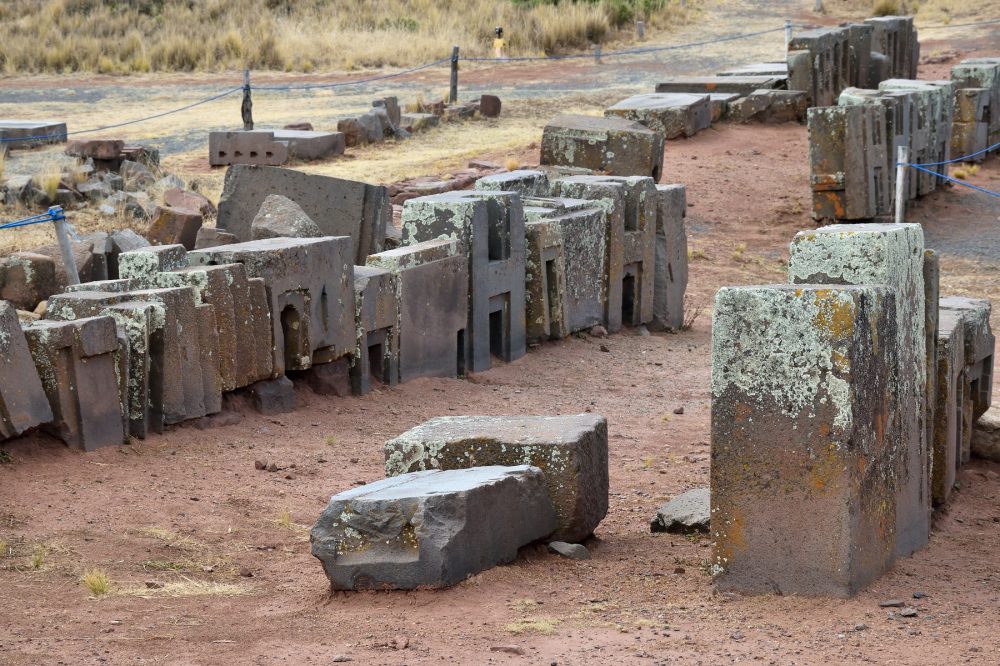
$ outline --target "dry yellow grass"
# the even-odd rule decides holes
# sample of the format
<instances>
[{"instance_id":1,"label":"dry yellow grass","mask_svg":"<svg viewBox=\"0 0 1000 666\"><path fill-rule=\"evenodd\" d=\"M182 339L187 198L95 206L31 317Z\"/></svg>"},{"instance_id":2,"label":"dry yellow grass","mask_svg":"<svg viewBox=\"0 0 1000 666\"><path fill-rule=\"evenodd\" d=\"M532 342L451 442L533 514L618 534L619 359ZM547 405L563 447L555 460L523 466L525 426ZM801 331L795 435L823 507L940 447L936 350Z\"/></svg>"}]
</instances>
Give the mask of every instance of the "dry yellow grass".
<instances>
[{"instance_id":1,"label":"dry yellow grass","mask_svg":"<svg viewBox=\"0 0 1000 666\"><path fill-rule=\"evenodd\" d=\"M88 71L113 74L158 71L212 71L244 68L309 72L319 68L351 68L411 65L448 56L453 44L459 44L467 54L491 54L494 26L503 26L510 53L551 53L567 49L579 49L614 36L616 28L630 27L637 14L658 26L682 21L687 12L674 0L595 0L552 5L550 0L215 0L132 0L127 3L96 3L91 0L8 0L0 5L0 71L13 73Z\"/></svg>"},{"instance_id":2,"label":"dry yellow grass","mask_svg":"<svg viewBox=\"0 0 1000 666\"><path fill-rule=\"evenodd\" d=\"M167 582L160 587L151 588L146 586L123 586L116 589L116 594L123 596L131 596L143 598L174 598L200 596L208 596L231 597L249 594L251 590L247 587L242 585L212 581L203 581L182 577L182 580Z\"/></svg>"},{"instance_id":3,"label":"dry yellow grass","mask_svg":"<svg viewBox=\"0 0 1000 666\"><path fill-rule=\"evenodd\" d=\"M826 12L832 16L856 19L868 16L914 15L919 30L920 25L930 26L946 25L952 22L963 23L973 22L977 17L994 18L1000 14L1000 0L847 0L826 3Z\"/></svg>"},{"instance_id":4,"label":"dry yellow grass","mask_svg":"<svg viewBox=\"0 0 1000 666\"><path fill-rule=\"evenodd\" d=\"M111 588L111 583L107 573L102 570L94 568L85 572L81 578L82 583L94 597L99 597L109 592Z\"/></svg>"}]
</instances>

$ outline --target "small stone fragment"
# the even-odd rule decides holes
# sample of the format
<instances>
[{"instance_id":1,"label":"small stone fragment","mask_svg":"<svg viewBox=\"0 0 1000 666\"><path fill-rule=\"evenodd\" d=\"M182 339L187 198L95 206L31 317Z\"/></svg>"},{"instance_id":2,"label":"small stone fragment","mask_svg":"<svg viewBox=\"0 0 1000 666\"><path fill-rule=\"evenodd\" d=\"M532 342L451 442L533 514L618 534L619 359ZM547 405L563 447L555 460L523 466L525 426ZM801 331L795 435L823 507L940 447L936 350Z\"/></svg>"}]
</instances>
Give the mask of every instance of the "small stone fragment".
<instances>
[{"instance_id":1,"label":"small stone fragment","mask_svg":"<svg viewBox=\"0 0 1000 666\"><path fill-rule=\"evenodd\" d=\"M709 528L710 516L710 491L706 488L697 488L679 495L660 507L650 524L650 532L669 532L678 533L707 532Z\"/></svg>"},{"instance_id":2,"label":"small stone fragment","mask_svg":"<svg viewBox=\"0 0 1000 666\"><path fill-rule=\"evenodd\" d=\"M581 544L572 544L560 541L553 541L548 544L548 548L551 552L556 553L564 557L575 560L586 560L591 559L591 554L587 548Z\"/></svg>"}]
</instances>

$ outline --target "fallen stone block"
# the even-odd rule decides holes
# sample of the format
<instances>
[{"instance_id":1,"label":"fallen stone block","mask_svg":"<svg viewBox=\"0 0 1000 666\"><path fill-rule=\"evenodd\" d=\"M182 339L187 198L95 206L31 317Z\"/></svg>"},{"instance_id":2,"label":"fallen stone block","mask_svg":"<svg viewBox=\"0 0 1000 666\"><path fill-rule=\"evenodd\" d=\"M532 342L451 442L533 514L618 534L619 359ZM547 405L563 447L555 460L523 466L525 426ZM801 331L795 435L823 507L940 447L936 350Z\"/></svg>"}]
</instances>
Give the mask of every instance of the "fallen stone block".
<instances>
[{"instance_id":1,"label":"fallen stone block","mask_svg":"<svg viewBox=\"0 0 1000 666\"><path fill-rule=\"evenodd\" d=\"M233 244L240 242L238 238L233 234L215 228L203 227L198 230L194 249L199 250Z\"/></svg>"},{"instance_id":2,"label":"fallen stone block","mask_svg":"<svg viewBox=\"0 0 1000 666\"><path fill-rule=\"evenodd\" d=\"M208 217L216 214L216 208L208 198L201 194L196 192L188 191L178 188L169 188L164 193L164 203L171 207L197 211L204 217Z\"/></svg>"},{"instance_id":3,"label":"fallen stone block","mask_svg":"<svg viewBox=\"0 0 1000 666\"><path fill-rule=\"evenodd\" d=\"M789 90L759 90L728 104L727 120L743 123L756 122L768 123L805 122L807 118L808 100L805 91Z\"/></svg>"},{"instance_id":4,"label":"fallen stone block","mask_svg":"<svg viewBox=\"0 0 1000 666\"><path fill-rule=\"evenodd\" d=\"M734 93L709 93L710 105L710 118L713 123L728 118L729 106L741 98L741 95Z\"/></svg>"},{"instance_id":5,"label":"fallen stone block","mask_svg":"<svg viewBox=\"0 0 1000 666\"><path fill-rule=\"evenodd\" d=\"M993 406L979 418L975 425L971 444L973 456L1000 463L1000 406Z\"/></svg>"},{"instance_id":6,"label":"fallen stone block","mask_svg":"<svg viewBox=\"0 0 1000 666\"><path fill-rule=\"evenodd\" d=\"M386 475L391 477L410 472L434 468L447 470L489 465L532 465L542 470L558 523L551 539L575 542L587 538L607 514L608 505L607 420L598 415L583 414L575 416L541 417L487 417L477 416L443 417L431 419L385 444Z\"/></svg>"},{"instance_id":7,"label":"fallen stone block","mask_svg":"<svg viewBox=\"0 0 1000 666\"><path fill-rule=\"evenodd\" d=\"M539 469L524 465L515 467L479 467L461 470L416 472L379 481L333 496L311 532L312 554L320 560L333 589L407 589L451 586L478 572L515 559L518 548L549 535L557 522L545 489L544 475Z\"/></svg>"},{"instance_id":8,"label":"fallen stone block","mask_svg":"<svg viewBox=\"0 0 1000 666\"><path fill-rule=\"evenodd\" d=\"M440 117L434 114L428 113L408 113L401 116L401 125L413 133L426 131L440 125Z\"/></svg>"},{"instance_id":9,"label":"fallen stone block","mask_svg":"<svg viewBox=\"0 0 1000 666\"><path fill-rule=\"evenodd\" d=\"M619 176L651 176L655 181L659 181L662 171L664 140L662 134L649 129L638 123L618 118L602 118L573 115L563 115L552 120L544 127L541 148L541 165L580 167L596 172Z\"/></svg>"},{"instance_id":10,"label":"fallen stone block","mask_svg":"<svg viewBox=\"0 0 1000 666\"><path fill-rule=\"evenodd\" d=\"M688 281L688 266L686 233L684 223L687 207L685 185L657 185L657 210L655 244L653 309L649 327L654 330L681 330L684 324L684 298Z\"/></svg>"},{"instance_id":11,"label":"fallen stone block","mask_svg":"<svg viewBox=\"0 0 1000 666\"><path fill-rule=\"evenodd\" d=\"M364 395L370 391L372 380L391 386L399 382L399 304L396 298L392 274L385 270L364 266L354 266L357 342L351 359L350 372L351 387L356 395Z\"/></svg>"},{"instance_id":12,"label":"fallen stone block","mask_svg":"<svg viewBox=\"0 0 1000 666\"><path fill-rule=\"evenodd\" d=\"M253 220L267 195L275 194L282 195L298 204L309 218L317 224L325 236L350 236L354 250L354 263L364 265L368 255L381 251L386 227L390 223L392 210L386 187L304 173L295 170L264 167L238 166L228 169L219 208L217 228L233 234L242 241L249 241L252 237L251 228Z\"/></svg>"},{"instance_id":13,"label":"fallen stone block","mask_svg":"<svg viewBox=\"0 0 1000 666\"><path fill-rule=\"evenodd\" d=\"M951 296L940 298L939 305L941 311L954 311L960 313L965 326L964 345L964 363L966 367L966 378L968 390L968 398L973 404L973 415L976 419L988 410L992 402L992 394L995 340L990 323L992 308L989 300Z\"/></svg>"},{"instance_id":14,"label":"fallen stone block","mask_svg":"<svg viewBox=\"0 0 1000 666\"><path fill-rule=\"evenodd\" d=\"M113 160L119 158L125 145L124 140L108 139L85 139L70 141L64 150L65 154L83 159L91 158L95 160Z\"/></svg>"},{"instance_id":15,"label":"fallen stone block","mask_svg":"<svg viewBox=\"0 0 1000 666\"><path fill-rule=\"evenodd\" d=\"M713 319L711 529L714 540L711 569L718 589L757 594L852 596L889 569L896 553L896 487L903 451L897 446L890 428L896 412L890 388L895 360L895 300L893 292L881 286L834 286L803 284L722 288L716 296Z\"/></svg>"},{"instance_id":16,"label":"fallen stone block","mask_svg":"<svg viewBox=\"0 0 1000 666\"><path fill-rule=\"evenodd\" d=\"M320 237L324 235L319 227L304 212L294 201L280 195L269 195L264 201L251 226L251 236L253 240L282 237L305 238Z\"/></svg>"},{"instance_id":17,"label":"fallen stone block","mask_svg":"<svg viewBox=\"0 0 1000 666\"><path fill-rule=\"evenodd\" d=\"M47 396L35 367L14 307L10 303L0 300L0 441L22 434L28 430L53 420L53 415Z\"/></svg>"},{"instance_id":18,"label":"fallen stone block","mask_svg":"<svg viewBox=\"0 0 1000 666\"><path fill-rule=\"evenodd\" d=\"M308 370L296 375L296 380L303 379L311 390L318 395L342 397L346 397L352 394L351 368L350 363L352 359L344 356L332 362L315 364Z\"/></svg>"},{"instance_id":19,"label":"fallen stone block","mask_svg":"<svg viewBox=\"0 0 1000 666\"><path fill-rule=\"evenodd\" d=\"M474 186L476 190L510 192L517 192L523 199L527 197L543 197L548 195L549 189L548 175L544 171L536 170L515 170L482 177L476 181Z\"/></svg>"},{"instance_id":20,"label":"fallen stone block","mask_svg":"<svg viewBox=\"0 0 1000 666\"><path fill-rule=\"evenodd\" d=\"M720 93L736 93L740 95L747 95L758 89L772 89L781 87L785 81L784 77L766 76L684 76L671 78L656 85L655 93L690 93L697 94Z\"/></svg>"},{"instance_id":21,"label":"fallen stone block","mask_svg":"<svg viewBox=\"0 0 1000 666\"><path fill-rule=\"evenodd\" d=\"M559 541L553 541L548 544L549 551L560 555L569 559L578 560L588 560L592 558L589 551L583 544L575 544Z\"/></svg>"},{"instance_id":22,"label":"fallen stone block","mask_svg":"<svg viewBox=\"0 0 1000 666\"><path fill-rule=\"evenodd\" d=\"M195 251L187 256L192 267L240 263L244 264L248 277L264 279L271 319L273 348L273 374L276 378L287 370L306 370L315 362L327 362L351 353L355 346L353 269L351 240L346 237L325 237L321 238L273 238Z\"/></svg>"},{"instance_id":23,"label":"fallen stone block","mask_svg":"<svg viewBox=\"0 0 1000 666\"><path fill-rule=\"evenodd\" d=\"M65 143L67 138L67 128L66 123L42 120L34 121L25 121L9 119L0 119L0 138L8 150L21 149L50 144Z\"/></svg>"},{"instance_id":24,"label":"fallen stone block","mask_svg":"<svg viewBox=\"0 0 1000 666\"><path fill-rule=\"evenodd\" d=\"M307 160L309 161L325 159L344 153L346 146L345 135L340 132L308 131L289 129L277 129L272 131L274 141L286 144L289 159Z\"/></svg>"},{"instance_id":25,"label":"fallen stone block","mask_svg":"<svg viewBox=\"0 0 1000 666\"><path fill-rule=\"evenodd\" d=\"M7 300L20 310L32 310L41 302L59 290L56 279L55 263L51 257L30 252L16 252L0 260L0 300Z\"/></svg>"},{"instance_id":26,"label":"fallen stone block","mask_svg":"<svg viewBox=\"0 0 1000 666\"><path fill-rule=\"evenodd\" d=\"M92 280L93 260L93 243L86 241L78 241L70 240L70 243L80 282L88 282ZM32 249L30 253L37 255L43 255L54 261L56 293L70 284L61 248L57 243Z\"/></svg>"},{"instance_id":27,"label":"fallen stone block","mask_svg":"<svg viewBox=\"0 0 1000 666\"><path fill-rule=\"evenodd\" d=\"M25 325L24 331L32 357L53 414L53 420L45 428L72 448L90 451L104 446L121 445L126 439L119 381L119 343L114 320L110 317L94 317L67 322L41 320Z\"/></svg>"},{"instance_id":28,"label":"fallen stone block","mask_svg":"<svg viewBox=\"0 0 1000 666\"><path fill-rule=\"evenodd\" d=\"M717 73L716 76L761 76L783 78L787 77L788 73L788 66L786 62L769 62L765 63L755 63L743 65L723 71Z\"/></svg>"},{"instance_id":29,"label":"fallen stone block","mask_svg":"<svg viewBox=\"0 0 1000 666\"><path fill-rule=\"evenodd\" d=\"M215 131L209 133L209 165L214 166L246 165L265 166L279 166L284 164L290 159L288 143L276 141L273 131Z\"/></svg>"},{"instance_id":30,"label":"fallen stone block","mask_svg":"<svg viewBox=\"0 0 1000 666\"><path fill-rule=\"evenodd\" d=\"M198 233L203 223L203 218L201 214L193 210L174 208L166 206L158 208L156 214L145 232L146 238L154 245L183 245L188 251L195 248Z\"/></svg>"},{"instance_id":31,"label":"fallen stone block","mask_svg":"<svg viewBox=\"0 0 1000 666\"><path fill-rule=\"evenodd\" d=\"M458 253L458 241L435 240L370 255L367 266L385 270L391 273L399 311L399 382L405 382L421 377L454 377L465 373L466 343L465 339L468 316L469 283L468 276L468 258Z\"/></svg>"},{"instance_id":32,"label":"fallen stone block","mask_svg":"<svg viewBox=\"0 0 1000 666\"><path fill-rule=\"evenodd\" d=\"M682 136L690 137L711 125L711 105L709 95L682 93L653 93L633 96L619 102L605 110L605 116L616 116L637 122L650 129L660 133L668 140Z\"/></svg>"},{"instance_id":33,"label":"fallen stone block","mask_svg":"<svg viewBox=\"0 0 1000 666\"><path fill-rule=\"evenodd\" d=\"M525 325L525 238L523 211L520 198L516 193L484 191L460 191L413 199L405 203L402 218L402 234L404 246L437 239L457 239L460 253L467 256L469 283L468 322L466 329L466 369L472 372L489 370L494 355L510 363L526 354Z\"/></svg>"},{"instance_id":34,"label":"fallen stone block","mask_svg":"<svg viewBox=\"0 0 1000 666\"><path fill-rule=\"evenodd\" d=\"M711 518L710 501L710 490L706 488L696 488L676 496L658 509L650 524L650 532L665 532L685 534L697 532L708 532Z\"/></svg>"},{"instance_id":35,"label":"fallen stone block","mask_svg":"<svg viewBox=\"0 0 1000 666\"><path fill-rule=\"evenodd\" d=\"M284 375L273 379L263 380L255 383L249 387L249 392L253 400L254 407L259 413L269 415L292 412L296 407L296 400L293 383Z\"/></svg>"},{"instance_id":36,"label":"fallen stone block","mask_svg":"<svg viewBox=\"0 0 1000 666\"><path fill-rule=\"evenodd\" d=\"M919 224L854 224L829 226L798 233L791 244L789 282L805 284L885 284L895 295L896 319L895 338L880 334L880 338L896 349L897 361L891 368L891 415L885 433L886 440L900 455L894 477L898 480L895 511L897 556L908 556L927 544L930 524L930 484L927 472L929 451L926 439L926 349L923 271L924 250L922 229Z\"/></svg>"},{"instance_id":37,"label":"fallen stone block","mask_svg":"<svg viewBox=\"0 0 1000 666\"><path fill-rule=\"evenodd\" d=\"M380 108L385 110L388 117L393 126L399 126L401 121L401 112L397 97L392 96L372 101L372 107L378 109Z\"/></svg>"}]
</instances>

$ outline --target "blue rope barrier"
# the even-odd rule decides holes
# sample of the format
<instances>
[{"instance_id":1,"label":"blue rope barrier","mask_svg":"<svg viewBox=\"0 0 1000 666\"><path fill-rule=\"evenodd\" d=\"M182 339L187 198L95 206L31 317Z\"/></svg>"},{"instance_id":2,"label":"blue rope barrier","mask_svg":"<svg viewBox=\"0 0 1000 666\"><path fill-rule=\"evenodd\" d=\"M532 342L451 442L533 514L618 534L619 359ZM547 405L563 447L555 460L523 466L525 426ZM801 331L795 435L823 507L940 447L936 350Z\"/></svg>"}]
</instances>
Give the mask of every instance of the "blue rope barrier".
<instances>
[{"instance_id":1,"label":"blue rope barrier","mask_svg":"<svg viewBox=\"0 0 1000 666\"><path fill-rule=\"evenodd\" d=\"M937 172L920 165L912 164L906 164L903 166L908 166L933 175L943 179L992 196L1000 198L1000 192L996 192L963 181Z\"/></svg>"},{"instance_id":2,"label":"blue rope barrier","mask_svg":"<svg viewBox=\"0 0 1000 666\"><path fill-rule=\"evenodd\" d=\"M181 107L141 118L104 126L49 135L26 137L18 137L0 138L0 144L24 141L55 140L77 135L115 129L156 119L184 111L214 101L243 90L241 86L210 97Z\"/></svg>"},{"instance_id":3,"label":"blue rope barrier","mask_svg":"<svg viewBox=\"0 0 1000 666\"><path fill-rule=\"evenodd\" d=\"M390 74L380 75L364 79L330 83L277 86L252 86L252 91L286 91L299 90L330 89L358 85L400 77L446 63L451 61L451 56L429 63Z\"/></svg>"},{"instance_id":4,"label":"blue rope barrier","mask_svg":"<svg viewBox=\"0 0 1000 666\"><path fill-rule=\"evenodd\" d=\"M609 52L600 54L600 58L639 55L688 48L732 41L773 33L785 30L785 26L751 33L738 34L711 40L659 47L652 47ZM510 62L547 61L592 58L596 55L592 53L557 56L526 56L505 58L467 57L462 57L459 59L469 62Z\"/></svg>"},{"instance_id":5,"label":"blue rope barrier","mask_svg":"<svg viewBox=\"0 0 1000 666\"><path fill-rule=\"evenodd\" d=\"M66 219L62 207L57 206L53 206L45 213L14 221L0 225L0 230L10 229L42 223L59 221Z\"/></svg>"},{"instance_id":6,"label":"blue rope barrier","mask_svg":"<svg viewBox=\"0 0 1000 666\"><path fill-rule=\"evenodd\" d=\"M911 166L918 166L927 167L940 166L962 162L971 161L972 158L991 152L995 150L1000 150L1000 143L996 143L972 154L945 161L932 163L911 164Z\"/></svg>"}]
</instances>

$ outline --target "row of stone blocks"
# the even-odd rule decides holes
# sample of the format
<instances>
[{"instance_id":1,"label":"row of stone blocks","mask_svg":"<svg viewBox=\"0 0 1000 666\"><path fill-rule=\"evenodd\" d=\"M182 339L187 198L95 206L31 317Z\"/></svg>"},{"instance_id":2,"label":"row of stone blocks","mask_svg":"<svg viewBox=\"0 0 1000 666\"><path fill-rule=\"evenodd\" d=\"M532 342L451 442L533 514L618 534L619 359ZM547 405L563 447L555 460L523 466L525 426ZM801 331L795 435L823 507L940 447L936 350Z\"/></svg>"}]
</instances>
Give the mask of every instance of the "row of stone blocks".
<instances>
[{"instance_id":1,"label":"row of stone blocks","mask_svg":"<svg viewBox=\"0 0 1000 666\"><path fill-rule=\"evenodd\" d=\"M595 414L543 417L438 417L418 426L385 444L386 479L334 495L311 532L312 553L321 561L333 589L405 589L453 585L478 572L515 559L518 548L538 540L579 542L591 535L608 511L608 435L606 419Z\"/></svg>"},{"instance_id":2,"label":"row of stone blocks","mask_svg":"<svg viewBox=\"0 0 1000 666\"><path fill-rule=\"evenodd\" d=\"M937 256L924 248L921 227L914 224L832 225L798 234L792 244L788 285L723 288L717 295L713 320L711 516L716 580L720 588L760 593L851 596L884 572L897 556L909 556L928 542L932 507L944 504L954 484L955 470L968 455L972 421L990 407L994 341L989 325L990 305L986 300L939 298Z\"/></svg>"},{"instance_id":3,"label":"row of stone blocks","mask_svg":"<svg viewBox=\"0 0 1000 666\"><path fill-rule=\"evenodd\" d=\"M908 148L909 163L938 165L931 168L946 176L952 145L952 123L956 105L956 87L954 82L946 80L925 81L902 79L890 79L880 83L878 89L846 88L840 95L838 105L810 109L808 119L810 159L810 178L813 201L813 218L823 221L861 221L891 218L894 214L894 194L896 190L896 164L899 148ZM938 176L912 168L905 171L904 200L912 200L930 193L937 187Z\"/></svg>"},{"instance_id":4,"label":"row of stone blocks","mask_svg":"<svg viewBox=\"0 0 1000 666\"><path fill-rule=\"evenodd\" d=\"M953 156L969 156L969 162L981 162L991 153L1000 152L1000 57L965 59L951 69L951 80L957 86L952 131L951 150Z\"/></svg>"}]
</instances>

